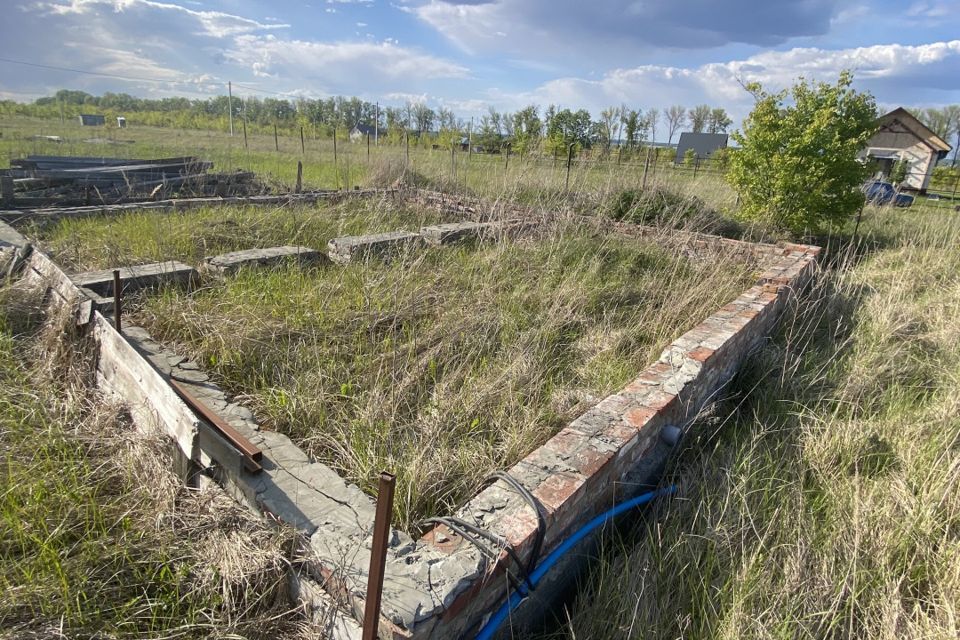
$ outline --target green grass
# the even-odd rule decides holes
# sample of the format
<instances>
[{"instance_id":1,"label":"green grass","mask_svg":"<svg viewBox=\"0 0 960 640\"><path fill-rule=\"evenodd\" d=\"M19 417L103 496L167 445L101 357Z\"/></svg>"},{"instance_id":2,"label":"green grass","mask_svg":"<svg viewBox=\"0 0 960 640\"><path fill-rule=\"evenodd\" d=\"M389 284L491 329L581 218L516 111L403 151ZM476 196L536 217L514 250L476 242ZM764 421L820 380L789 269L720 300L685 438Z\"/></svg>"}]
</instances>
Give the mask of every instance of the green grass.
<instances>
[{"instance_id":1,"label":"green grass","mask_svg":"<svg viewBox=\"0 0 960 640\"><path fill-rule=\"evenodd\" d=\"M315 204L272 207L236 206L213 207L173 213L143 212L125 214L121 216L63 220L46 228L25 229L25 233L40 240L41 246L59 264L73 271L82 271L168 260L176 260L199 265L204 257L237 250L295 244L325 251L328 240L334 237L405 229L416 230L421 226L449 221L450 217L428 209L419 210L409 206L394 205L388 198L349 199L337 204L319 202Z\"/></svg>"},{"instance_id":2,"label":"green grass","mask_svg":"<svg viewBox=\"0 0 960 640\"><path fill-rule=\"evenodd\" d=\"M633 378L675 337L739 293L754 275L745 263L690 261L653 241L638 241L562 223L538 237L466 247L448 247L411 253L389 263L376 262L307 270L250 270L192 294L171 290L146 300L138 319L159 339L178 344L205 365L230 390L247 400L269 427L289 434L303 447L370 492L381 469L398 473L396 522L408 529L421 517L448 512L472 495L488 472L507 468L552 436L574 416Z\"/></svg>"},{"instance_id":3,"label":"green grass","mask_svg":"<svg viewBox=\"0 0 960 640\"><path fill-rule=\"evenodd\" d=\"M824 278L803 306L739 379L738 393L675 459L665 481L681 485L681 496L662 505L628 537L609 541L603 559L571 612L565 635L578 638L669 637L712 638L956 638L960 632L957 607L960 600L960 499L956 488L960 475L960 333L956 319L960 313L960 225L953 215L869 209L862 230L871 252L852 256Z\"/></svg>"},{"instance_id":4,"label":"green grass","mask_svg":"<svg viewBox=\"0 0 960 640\"><path fill-rule=\"evenodd\" d=\"M162 439L136 434L117 407L94 403L83 370L70 362L88 366L81 354L69 351L73 346L59 344L61 325L56 323L43 331L35 327L39 299L5 287L0 325L0 620L0 637L206 637L214 633L236 633L255 638L291 632L297 616L287 614L282 624L269 619L285 610L276 599L282 587L285 563L280 549L283 538L250 521L225 495L185 491L172 475L168 445Z\"/></svg>"},{"instance_id":5,"label":"green grass","mask_svg":"<svg viewBox=\"0 0 960 640\"><path fill-rule=\"evenodd\" d=\"M739 379L729 398L679 451L666 476L683 490L625 536L611 537L559 635L580 638L667 637L710 638L957 638L960 591L957 488L960 471L959 233L956 201L920 199L909 210L866 209L856 252L833 251L823 280ZM397 520L407 528L421 515L447 510L472 494L483 475L520 457L589 403L642 369L664 344L738 292L743 274L683 261L652 244L624 246L615 238L559 233L542 241L433 252L367 268L248 272L189 296L171 292L145 301L138 318L194 356L263 416L369 491L380 467L400 472ZM232 630L229 605L214 598L204 552L227 546L229 527L222 525L217 545L201 544L202 530L174 539L146 521L177 510L161 500L81 437L95 420L70 418L63 406L83 394L16 364L8 355L17 343L8 334L0 345L6 482L0 627L49 635L62 624L76 636L100 627L115 635L159 635L179 620L209 619L209 629ZM220 133L134 127L114 135L135 140L130 146L83 143L89 132L45 121L17 119L3 123L0 153L14 158L29 153L142 156L193 153L214 160L217 170L251 168L283 189L292 184L297 160L304 160L306 186L328 188L345 184L390 185L399 179L531 204L606 213L619 206L625 218L645 217L619 195L643 183L643 166L600 161L577 163L567 178L562 162L440 152L392 147L339 146L336 169L330 140L281 140L278 154L271 136L250 136L250 149ZM310 212L215 210L178 217L131 216L108 232L102 221L67 224L44 239L60 260L78 269L174 257L194 262L207 252L297 241L314 247L333 234L409 225L376 206L369 212L334 211L335 223L314 221ZM735 194L718 176L660 164L648 172L648 185L702 198L706 207L727 214L735 209ZM70 550L88 548L60 534L61 528L110 551L102 561L85 552L74 567ZM57 133L71 139L63 145L29 141L33 133ZM112 525L132 506L132 535ZM193 503L181 492L171 492L179 509ZM145 565L132 578L124 557ZM848 237L824 239L839 248Z\"/></svg>"},{"instance_id":6,"label":"green grass","mask_svg":"<svg viewBox=\"0 0 960 640\"><path fill-rule=\"evenodd\" d=\"M0 123L0 167L6 166L7 159L35 154L109 156L138 158L165 157L192 154L214 162L214 171L249 170L280 191L289 190L295 182L297 162L302 160L304 188L343 188L357 185L388 186L401 176L425 186L465 191L490 198L506 198L529 204L557 205L572 197L584 208L599 204L610 194L642 185L646 157L638 156L618 164L616 154L608 158L581 158L574 162L567 181L565 158L483 154L456 152L414 146L408 151L401 145L373 146L368 157L366 144L338 140L336 164L332 139L314 139L309 130L301 153L300 137L280 136L278 152L272 135L249 135L246 149L241 134L231 137L224 132L130 125L125 129L81 128L74 120L62 125L56 120L13 116ZM662 186L688 194L707 194L710 206L727 212L734 207L735 195L716 171L675 166L665 157L647 167L647 186ZM34 135L60 135L64 140L63 144L32 139ZM85 142L93 137L132 142L113 144Z\"/></svg>"}]
</instances>

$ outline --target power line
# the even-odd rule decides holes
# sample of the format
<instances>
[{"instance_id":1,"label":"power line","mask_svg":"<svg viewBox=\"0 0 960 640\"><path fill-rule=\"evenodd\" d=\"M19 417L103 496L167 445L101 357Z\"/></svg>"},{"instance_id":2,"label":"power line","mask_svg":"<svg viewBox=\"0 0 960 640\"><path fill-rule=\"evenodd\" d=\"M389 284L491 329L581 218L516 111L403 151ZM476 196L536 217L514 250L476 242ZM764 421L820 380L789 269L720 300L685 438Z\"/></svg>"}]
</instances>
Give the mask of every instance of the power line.
<instances>
[{"instance_id":1,"label":"power line","mask_svg":"<svg viewBox=\"0 0 960 640\"><path fill-rule=\"evenodd\" d=\"M15 64L31 67L94 76L130 81L147 82L162 84L200 84L195 80L162 80L154 78L139 77L70 68L24 61L0 57L0 62ZM291 93L287 93L257 88L235 82L236 86L253 92L283 96L291 96Z\"/></svg>"},{"instance_id":2,"label":"power line","mask_svg":"<svg viewBox=\"0 0 960 640\"><path fill-rule=\"evenodd\" d=\"M4 62L38 68L76 73L131 81L138 81L160 83L180 83L195 84L195 81L185 80L161 80L154 78L150 78L129 76L69 68L10 59L0 57L0 62Z\"/></svg>"}]
</instances>

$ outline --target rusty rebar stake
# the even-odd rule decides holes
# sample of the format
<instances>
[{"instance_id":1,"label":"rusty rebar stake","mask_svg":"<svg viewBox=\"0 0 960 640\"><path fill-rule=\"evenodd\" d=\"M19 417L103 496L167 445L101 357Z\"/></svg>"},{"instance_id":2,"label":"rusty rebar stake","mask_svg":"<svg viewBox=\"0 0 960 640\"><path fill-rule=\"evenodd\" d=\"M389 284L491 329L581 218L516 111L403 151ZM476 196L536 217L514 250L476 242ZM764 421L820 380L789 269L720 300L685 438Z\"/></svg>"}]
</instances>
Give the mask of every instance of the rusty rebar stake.
<instances>
[{"instance_id":1,"label":"rusty rebar stake","mask_svg":"<svg viewBox=\"0 0 960 640\"><path fill-rule=\"evenodd\" d=\"M120 270L116 268L113 272L114 315L114 322L116 330L118 333L122 332L122 323L121 319L122 309L122 298Z\"/></svg>"},{"instance_id":2,"label":"rusty rebar stake","mask_svg":"<svg viewBox=\"0 0 960 640\"><path fill-rule=\"evenodd\" d=\"M393 502L396 480L396 476L387 472L381 472L380 477L369 569L362 634L362 640L373 640L377 638L387 550L389 543Z\"/></svg>"}]
</instances>

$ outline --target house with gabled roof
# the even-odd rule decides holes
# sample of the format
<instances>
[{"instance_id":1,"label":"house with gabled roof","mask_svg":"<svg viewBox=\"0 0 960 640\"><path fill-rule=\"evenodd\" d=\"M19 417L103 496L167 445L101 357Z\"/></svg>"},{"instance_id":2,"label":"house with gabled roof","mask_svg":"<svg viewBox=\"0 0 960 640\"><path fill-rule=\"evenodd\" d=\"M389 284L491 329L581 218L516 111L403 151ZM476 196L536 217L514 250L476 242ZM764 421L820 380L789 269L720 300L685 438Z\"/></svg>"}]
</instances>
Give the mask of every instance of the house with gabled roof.
<instances>
[{"instance_id":1,"label":"house with gabled roof","mask_svg":"<svg viewBox=\"0 0 960 640\"><path fill-rule=\"evenodd\" d=\"M878 130L869 140L866 147L861 153L861 158L872 163L876 170L874 177L884 179L889 178L895 164L902 159L908 163L907 176L900 186L904 188L922 192L926 191L934 168L939 160L945 158L951 149L950 145L904 108L900 107L880 117L878 121Z\"/></svg>"}]
</instances>

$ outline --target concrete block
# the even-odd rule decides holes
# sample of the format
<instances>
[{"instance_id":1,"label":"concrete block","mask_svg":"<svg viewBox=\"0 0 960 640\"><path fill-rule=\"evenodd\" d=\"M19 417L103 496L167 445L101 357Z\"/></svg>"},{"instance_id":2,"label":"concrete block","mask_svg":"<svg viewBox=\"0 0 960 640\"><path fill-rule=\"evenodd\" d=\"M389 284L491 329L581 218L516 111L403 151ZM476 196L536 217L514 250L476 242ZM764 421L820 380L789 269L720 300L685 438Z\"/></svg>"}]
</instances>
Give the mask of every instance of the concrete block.
<instances>
[{"instance_id":1,"label":"concrete block","mask_svg":"<svg viewBox=\"0 0 960 640\"><path fill-rule=\"evenodd\" d=\"M406 231L397 231L386 233L358 236L348 236L331 239L328 244L328 255L331 260L340 264L345 264L355 261L374 258L381 259L388 259L404 251L416 246L421 240L420 234Z\"/></svg>"},{"instance_id":2,"label":"concrete block","mask_svg":"<svg viewBox=\"0 0 960 640\"><path fill-rule=\"evenodd\" d=\"M232 252L206 258L205 262L213 269L225 273L233 273L242 267L271 266L287 262L295 262L299 264L305 264L323 262L327 261L327 257L319 251L307 247L297 246L281 246L262 249L252 249Z\"/></svg>"},{"instance_id":3,"label":"concrete block","mask_svg":"<svg viewBox=\"0 0 960 640\"><path fill-rule=\"evenodd\" d=\"M495 232L498 228L499 224L488 222L460 222L428 226L420 228L420 234L428 244L442 245L471 240L481 239Z\"/></svg>"},{"instance_id":4,"label":"concrete block","mask_svg":"<svg viewBox=\"0 0 960 640\"><path fill-rule=\"evenodd\" d=\"M176 261L168 261L121 268L120 275L123 292L127 293L161 284L176 284L188 286L197 280L197 271L191 267ZM113 269L109 269L82 273L70 276L71 281L77 286L88 289L101 296L113 296Z\"/></svg>"}]
</instances>

